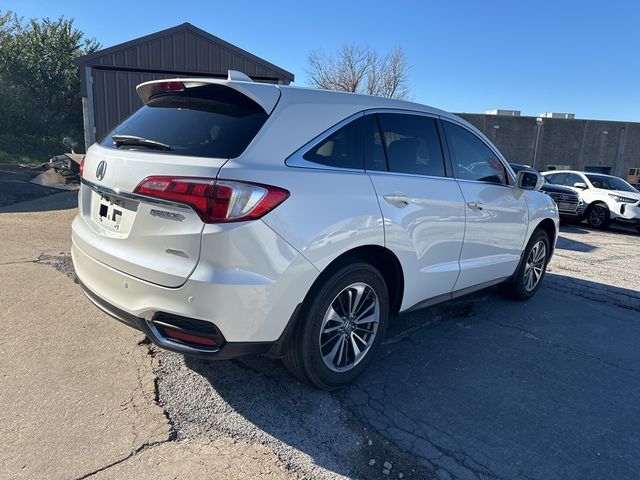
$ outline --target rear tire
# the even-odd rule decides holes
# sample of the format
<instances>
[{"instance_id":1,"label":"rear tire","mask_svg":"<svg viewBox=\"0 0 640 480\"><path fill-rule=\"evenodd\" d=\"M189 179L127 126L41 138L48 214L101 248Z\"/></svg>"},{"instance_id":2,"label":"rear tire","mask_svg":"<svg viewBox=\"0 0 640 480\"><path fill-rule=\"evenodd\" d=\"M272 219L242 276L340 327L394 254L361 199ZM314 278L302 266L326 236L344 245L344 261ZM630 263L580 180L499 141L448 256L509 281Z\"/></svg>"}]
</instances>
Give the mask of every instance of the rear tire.
<instances>
[{"instance_id":1,"label":"rear tire","mask_svg":"<svg viewBox=\"0 0 640 480\"><path fill-rule=\"evenodd\" d=\"M508 297L517 300L526 300L532 297L538 290L543 280L551 251L549 238L547 234L544 230L539 229L533 233L523 253L521 261L516 272L512 278L506 282L502 284L502 292Z\"/></svg>"},{"instance_id":2,"label":"rear tire","mask_svg":"<svg viewBox=\"0 0 640 480\"><path fill-rule=\"evenodd\" d=\"M366 263L359 262L340 267L309 293L304 306L290 345L283 359L285 366L298 379L309 382L319 388L330 391L339 389L354 381L368 366L379 347L385 333L389 317L389 296L385 281L377 269Z\"/></svg>"},{"instance_id":3,"label":"rear tire","mask_svg":"<svg viewBox=\"0 0 640 480\"><path fill-rule=\"evenodd\" d=\"M588 223L590 227L601 229L605 229L609 227L610 223L610 213L609 209L607 205L603 203L596 203L590 207L586 217Z\"/></svg>"}]
</instances>

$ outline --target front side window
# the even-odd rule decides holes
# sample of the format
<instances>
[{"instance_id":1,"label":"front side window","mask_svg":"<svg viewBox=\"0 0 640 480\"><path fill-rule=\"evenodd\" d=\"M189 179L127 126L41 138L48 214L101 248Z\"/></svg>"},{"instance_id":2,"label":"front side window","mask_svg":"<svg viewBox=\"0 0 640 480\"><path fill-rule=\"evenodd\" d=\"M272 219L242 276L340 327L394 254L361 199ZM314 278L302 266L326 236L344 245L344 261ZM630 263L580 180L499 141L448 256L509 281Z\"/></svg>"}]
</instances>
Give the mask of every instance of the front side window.
<instances>
[{"instance_id":1,"label":"front side window","mask_svg":"<svg viewBox=\"0 0 640 480\"><path fill-rule=\"evenodd\" d=\"M508 184L506 171L502 163L489 147L475 135L466 129L454 124L450 122L444 121L443 124L452 157L455 175L458 179L491 182L502 184Z\"/></svg>"},{"instance_id":2,"label":"front side window","mask_svg":"<svg viewBox=\"0 0 640 480\"><path fill-rule=\"evenodd\" d=\"M393 172L434 176L445 176L444 161L437 127L434 119L426 116L403 114L379 114L378 116L385 144L389 171Z\"/></svg>"}]
</instances>

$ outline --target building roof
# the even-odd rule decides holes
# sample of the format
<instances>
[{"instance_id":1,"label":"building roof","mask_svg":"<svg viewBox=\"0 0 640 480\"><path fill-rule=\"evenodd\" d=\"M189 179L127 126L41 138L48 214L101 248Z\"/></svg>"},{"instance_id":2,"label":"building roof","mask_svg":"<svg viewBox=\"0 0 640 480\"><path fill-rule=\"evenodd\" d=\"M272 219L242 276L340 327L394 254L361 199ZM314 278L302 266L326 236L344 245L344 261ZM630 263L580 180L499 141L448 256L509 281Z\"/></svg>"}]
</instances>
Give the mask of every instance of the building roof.
<instances>
[{"instance_id":1,"label":"building roof","mask_svg":"<svg viewBox=\"0 0 640 480\"><path fill-rule=\"evenodd\" d=\"M282 79L286 84L294 80L294 74L186 22L185 23L82 56L73 61L83 71L85 66L115 67L184 73L220 74L226 76L228 68L213 60L212 50L218 53L218 58L225 58L226 63L232 63L235 69L243 71L252 77L261 78L273 77ZM176 53L176 49L182 49L181 55ZM170 52L162 52L170 48Z\"/></svg>"}]
</instances>

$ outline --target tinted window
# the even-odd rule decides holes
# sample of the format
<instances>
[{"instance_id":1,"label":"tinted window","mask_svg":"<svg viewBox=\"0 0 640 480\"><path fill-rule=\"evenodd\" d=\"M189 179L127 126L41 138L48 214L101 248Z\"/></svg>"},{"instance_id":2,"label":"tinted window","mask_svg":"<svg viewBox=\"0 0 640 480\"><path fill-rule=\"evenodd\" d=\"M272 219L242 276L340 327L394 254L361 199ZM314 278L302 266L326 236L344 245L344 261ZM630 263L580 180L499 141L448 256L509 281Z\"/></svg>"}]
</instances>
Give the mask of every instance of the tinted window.
<instances>
[{"instance_id":1,"label":"tinted window","mask_svg":"<svg viewBox=\"0 0 640 480\"><path fill-rule=\"evenodd\" d=\"M379 114L379 119L384 139L389 170L393 172L438 176L445 176L443 156L435 119L423 116L399 114Z\"/></svg>"},{"instance_id":2,"label":"tinted window","mask_svg":"<svg viewBox=\"0 0 640 480\"><path fill-rule=\"evenodd\" d=\"M112 135L126 135L139 137L167 145L171 150L154 149L155 152L165 152L181 155L222 158L234 158L241 154L265 122L268 116L261 107L250 99L236 91L221 85L208 85L200 87L189 88L185 91L156 95L144 106L119 125L102 140L101 145L111 148L118 148L112 139ZM120 144L119 148L135 149L152 148L144 145Z\"/></svg>"},{"instance_id":3,"label":"tinted window","mask_svg":"<svg viewBox=\"0 0 640 480\"><path fill-rule=\"evenodd\" d=\"M569 174L564 178L562 180L562 185L569 186L573 187L575 183L579 182L581 183L585 183L583 179L578 175L574 174Z\"/></svg>"},{"instance_id":4,"label":"tinted window","mask_svg":"<svg viewBox=\"0 0 640 480\"><path fill-rule=\"evenodd\" d=\"M636 192L638 191L629 184L623 180L617 177L593 174L587 174L586 176L595 188L598 188L610 190L617 190L631 192Z\"/></svg>"},{"instance_id":5,"label":"tinted window","mask_svg":"<svg viewBox=\"0 0 640 480\"><path fill-rule=\"evenodd\" d=\"M363 135L362 134L363 119L359 118L336 131L310 150L304 154L303 158L308 161L337 168L341 168L364 169Z\"/></svg>"},{"instance_id":6,"label":"tinted window","mask_svg":"<svg viewBox=\"0 0 640 480\"><path fill-rule=\"evenodd\" d=\"M464 128L445 121L443 123L452 157L455 173L457 178L468 180L486 181L504 184L508 183L505 169L501 162L489 147L488 147L475 135Z\"/></svg>"},{"instance_id":7,"label":"tinted window","mask_svg":"<svg viewBox=\"0 0 640 480\"><path fill-rule=\"evenodd\" d=\"M550 182L554 184L558 184L562 185L564 181L568 174L566 173L553 173L555 174L550 174L545 176Z\"/></svg>"},{"instance_id":8,"label":"tinted window","mask_svg":"<svg viewBox=\"0 0 640 480\"><path fill-rule=\"evenodd\" d=\"M387 163L382 140L382 136L378 126L376 115L371 114L365 116L363 119L363 131L365 155L365 165L367 170L388 171Z\"/></svg>"}]
</instances>

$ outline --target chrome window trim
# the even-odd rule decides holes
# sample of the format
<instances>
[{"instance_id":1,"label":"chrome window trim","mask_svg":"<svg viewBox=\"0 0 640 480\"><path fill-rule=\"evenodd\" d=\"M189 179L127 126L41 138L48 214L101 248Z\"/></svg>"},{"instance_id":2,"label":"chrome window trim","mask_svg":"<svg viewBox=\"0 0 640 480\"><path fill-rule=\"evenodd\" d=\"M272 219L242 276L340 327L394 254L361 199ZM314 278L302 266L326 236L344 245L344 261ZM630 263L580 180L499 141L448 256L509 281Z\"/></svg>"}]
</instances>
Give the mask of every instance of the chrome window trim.
<instances>
[{"instance_id":1,"label":"chrome window trim","mask_svg":"<svg viewBox=\"0 0 640 480\"><path fill-rule=\"evenodd\" d=\"M305 154L319 143L323 141L338 130L355 120L366 115L370 115L380 113L395 113L429 117L437 120L441 115L432 113L413 110L393 108L382 108L378 107L361 111L354 114L344 119L315 137L295 152L285 159L285 165L289 167L302 168L340 172L371 173L393 175L408 175L423 178L454 178L446 176L433 176L376 170L358 169L329 166L309 161L303 158Z\"/></svg>"},{"instance_id":2,"label":"chrome window trim","mask_svg":"<svg viewBox=\"0 0 640 480\"><path fill-rule=\"evenodd\" d=\"M398 172L382 171L372 170L368 170L365 172L369 175L380 175L393 176L412 177L430 179L456 181L455 177L443 176L437 176L431 175L417 174Z\"/></svg>"},{"instance_id":3,"label":"chrome window trim","mask_svg":"<svg viewBox=\"0 0 640 480\"><path fill-rule=\"evenodd\" d=\"M493 152L496 157L502 164L513 185L500 184L493 182L489 182L478 180L461 179L455 178L459 181L472 182L507 186L513 188L515 187L516 177L513 171L507 161L495 147L488 143L474 131L468 128L468 126L456 119L447 116L439 115L441 121L447 121L466 130L480 140L489 150Z\"/></svg>"},{"instance_id":4,"label":"chrome window trim","mask_svg":"<svg viewBox=\"0 0 640 480\"><path fill-rule=\"evenodd\" d=\"M309 161L302 157L311 149L341 128L364 115L365 114L361 111L344 119L315 137L300 148L291 155L285 159L285 165L291 167L344 172L364 172L364 169L357 169L337 167L325 165Z\"/></svg>"},{"instance_id":5,"label":"chrome window trim","mask_svg":"<svg viewBox=\"0 0 640 480\"><path fill-rule=\"evenodd\" d=\"M191 210L193 211L192 207L186 204L137 194L129 192L122 191L118 189L112 189L92 182L86 179L81 177L81 183L87 186L100 195L112 196L147 203L171 207Z\"/></svg>"}]
</instances>

